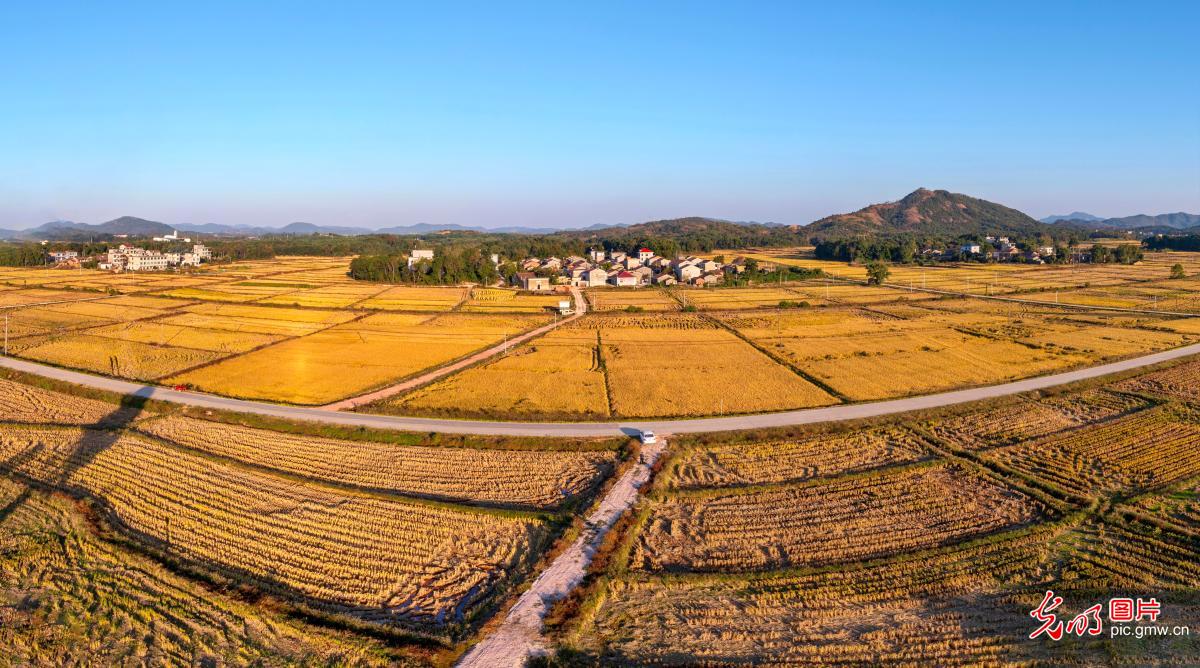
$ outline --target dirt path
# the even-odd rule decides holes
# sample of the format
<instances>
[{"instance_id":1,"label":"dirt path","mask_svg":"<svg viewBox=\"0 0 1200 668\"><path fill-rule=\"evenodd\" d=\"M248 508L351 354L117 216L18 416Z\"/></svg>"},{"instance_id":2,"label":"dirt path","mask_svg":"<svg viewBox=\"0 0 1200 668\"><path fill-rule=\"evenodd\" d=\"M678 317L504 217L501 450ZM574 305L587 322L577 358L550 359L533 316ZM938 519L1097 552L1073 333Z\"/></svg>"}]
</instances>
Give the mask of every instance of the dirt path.
<instances>
[{"instance_id":1,"label":"dirt path","mask_svg":"<svg viewBox=\"0 0 1200 668\"><path fill-rule=\"evenodd\" d=\"M521 668L531 654L541 654L547 651L541 635L544 619L553 603L564 598L581 583L587 568L606 534L617 521L637 500L639 488L648 481L653 466L666 449L666 442L661 437L658 444L643 446L639 461L627 471L610 490L586 521L586 527L576 541L544 570L510 610L499 628L471 649L458 664L458 668Z\"/></svg>"},{"instance_id":2,"label":"dirt path","mask_svg":"<svg viewBox=\"0 0 1200 668\"><path fill-rule=\"evenodd\" d=\"M571 288L575 307L572 315L506 340L505 342L473 354L468 357L397 384L358 396L321 406L324 410L351 410L358 406L390 397L419 387L490 358L526 341L540 336L564 324L580 317L586 313L587 305L582 293L576 286Z\"/></svg>"}]
</instances>

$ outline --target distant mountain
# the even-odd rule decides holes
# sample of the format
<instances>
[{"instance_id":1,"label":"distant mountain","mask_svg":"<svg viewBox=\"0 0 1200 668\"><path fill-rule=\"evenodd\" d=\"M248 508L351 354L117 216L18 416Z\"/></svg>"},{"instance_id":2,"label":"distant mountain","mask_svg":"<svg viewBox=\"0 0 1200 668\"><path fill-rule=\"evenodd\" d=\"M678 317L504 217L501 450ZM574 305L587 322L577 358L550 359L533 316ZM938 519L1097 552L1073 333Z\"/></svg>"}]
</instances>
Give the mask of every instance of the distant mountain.
<instances>
[{"instance_id":1,"label":"distant mountain","mask_svg":"<svg viewBox=\"0 0 1200 668\"><path fill-rule=\"evenodd\" d=\"M1040 219L1041 223L1051 224L1063 221L1098 222L1104 220L1103 218L1084 212L1077 211L1069 214L1061 215L1053 215Z\"/></svg>"},{"instance_id":2,"label":"distant mountain","mask_svg":"<svg viewBox=\"0 0 1200 668\"><path fill-rule=\"evenodd\" d=\"M1192 214L1181 212L1156 215L1136 215L1119 218L1109 218L1101 222L1102 225L1125 229L1154 226L1163 226L1178 229L1182 229L1200 225L1200 214Z\"/></svg>"},{"instance_id":3,"label":"distant mountain","mask_svg":"<svg viewBox=\"0 0 1200 668\"><path fill-rule=\"evenodd\" d=\"M170 233L174 228L163 223L129 216L124 216L119 218L95 225L66 221L54 221L26 230L16 231L16 238L31 240L43 239L58 240L82 240L111 237L117 235L142 236L159 236Z\"/></svg>"},{"instance_id":4,"label":"distant mountain","mask_svg":"<svg viewBox=\"0 0 1200 668\"><path fill-rule=\"evenodd\" d=\"M998 234L1033 235L1052 229L1020 211L984 200L943 190L931 190L920 188L898 201L872 205L852 213L832 215L814 222L804 228L812 237L835 238L859 235L888 235L905 233L941 236L956 236L970 234Z\"/></svg>"}]
</instances>

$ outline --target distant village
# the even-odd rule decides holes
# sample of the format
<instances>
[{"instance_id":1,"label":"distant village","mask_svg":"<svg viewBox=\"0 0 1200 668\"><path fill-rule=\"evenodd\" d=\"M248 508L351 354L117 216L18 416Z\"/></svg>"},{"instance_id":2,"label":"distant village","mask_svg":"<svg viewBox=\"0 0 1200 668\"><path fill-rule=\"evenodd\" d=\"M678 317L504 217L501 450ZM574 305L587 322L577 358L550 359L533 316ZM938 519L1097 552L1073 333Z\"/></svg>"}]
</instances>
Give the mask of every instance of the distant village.
<instances>
[{"instance_id":1,"label":"distant village","mask_svg":"<svg viewBox=\"0 0 1200 668\"><path fill-rule=\"evenodd\" d=\"M203 244L195 243L189 251L159 251L123 244L93 258L81 258L77 251L52 251L46 254L48 262L58 268L76 268L89 259L95 260L97 269L120 272L125 271L160 271L176 267L197 266L212 259L212 251ZM170 234L152 239L156 242L190 244L192 240L188 238L181 238L176 230Z\"/></svg>"},{"instance_id":2,"label":"distant village","mask_svg":"<svg viewBox=\"0 0 1200 668\"><path fill-rule=\"evenodd\" d=\"M681 284L695 286L717 285L723 283L727 274L740 274L747 270L747 261L741 257L729 263L691 256L669 259L659 256L651 249L643 247L629 253L617 250L590 250L587 258L578 256L538 258L528 258L517 263L520 269L513 277L513 284L522 289L533 291L548 291L558 284L579 287L594 287L608 285L617 287L666 286ZM771 271L775 267L770 263L757 263L760 271Z\"/></svg>"}]
</instances>

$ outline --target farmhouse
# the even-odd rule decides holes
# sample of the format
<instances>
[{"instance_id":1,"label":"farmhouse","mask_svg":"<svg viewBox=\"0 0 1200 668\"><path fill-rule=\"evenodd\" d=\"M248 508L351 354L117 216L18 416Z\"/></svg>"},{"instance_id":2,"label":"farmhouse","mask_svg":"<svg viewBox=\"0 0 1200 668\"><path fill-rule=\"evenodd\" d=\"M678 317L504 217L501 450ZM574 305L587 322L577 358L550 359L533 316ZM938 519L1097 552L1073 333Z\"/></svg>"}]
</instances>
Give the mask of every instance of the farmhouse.
<instances>
[{"instance_id":1,"label":"farmhouse","mask_svg":"<svg viewBox=\"0 0 1200 668\"><path fill-rule=\"evenodd\" d=\"M620 287L630 287L638 285L638 276L628 271L617 271L610 279L613 285Z\"/></svg>"},{"instance_id":2,"label":"farmhouse","mask_svg":"<svg viewBox=\"0 0 1200 668\"><path fill-rule=\"evenodd\" d=\"M536 275L531 272L520 272L516 274L517 283L521 289L532 291L546 291L550 290L550 279L546 277L541 277Z\"/></svg>"}]
</instances>

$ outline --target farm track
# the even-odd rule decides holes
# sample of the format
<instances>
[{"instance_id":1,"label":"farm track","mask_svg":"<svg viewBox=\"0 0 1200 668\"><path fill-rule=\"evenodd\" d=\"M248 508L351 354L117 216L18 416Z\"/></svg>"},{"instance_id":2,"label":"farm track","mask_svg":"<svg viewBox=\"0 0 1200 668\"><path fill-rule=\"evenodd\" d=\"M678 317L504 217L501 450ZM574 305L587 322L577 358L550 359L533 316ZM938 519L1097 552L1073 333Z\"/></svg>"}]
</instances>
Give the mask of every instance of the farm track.
<instances>
[{"instance_id":1,"label":"farm track","mask_svg":"<svg viewBox=\"0 0 1200 668\"><path fill-rule=\"evenodd\" d=\"M461 668L522 668L531 654L547 652L541 637L544 619L554 603L564 598L581 583L588 567L608 532L638 498L638 491L650 478L654 465L667 448L665 438L656 444L642 446L641 455L636 465L626 471L587 518L585 527L580 536L540 574L507 613L502 624L467 653L457 665Z\"/></svg>"},{"instance_id":2,"label":"farm track","mask_svg":"<svg viewBox=\"0 0 1200 668\"><path fill-rule=\"evenodd\" d=\"M320 408L291 406L190 392L89 374L13 358L0 358L0 367L110 392L201 408L255 414L293 420L393 430L510 436L570 437L604 437L635 434L644 429L676 434L770 428L875 417L996 398L1044 389L1145 367L1200 354L1200 343L1082 369L993 385L890 400L779 412L712 418L665 420L638 420L623 422L572 422L550 423L441 419L350 413Z\"/></svg>"},{"instance_id":3,"label":"farm track","mask_svg":"<svg viewBox=\"0 0 1200 668\"><path fill-rule=\"evenodd\" d=\"M534 329L509 339L502 343L472 354L460 360L391 386L361 395L321 406L321 409L338 411L351 410L359 406L377 401L407 392L484 361L520 344L543 335L584 315L587 311L587 303L579 288L571 287L576 306L575 313L571 316Z\"/></svg>"}]
</instances>

